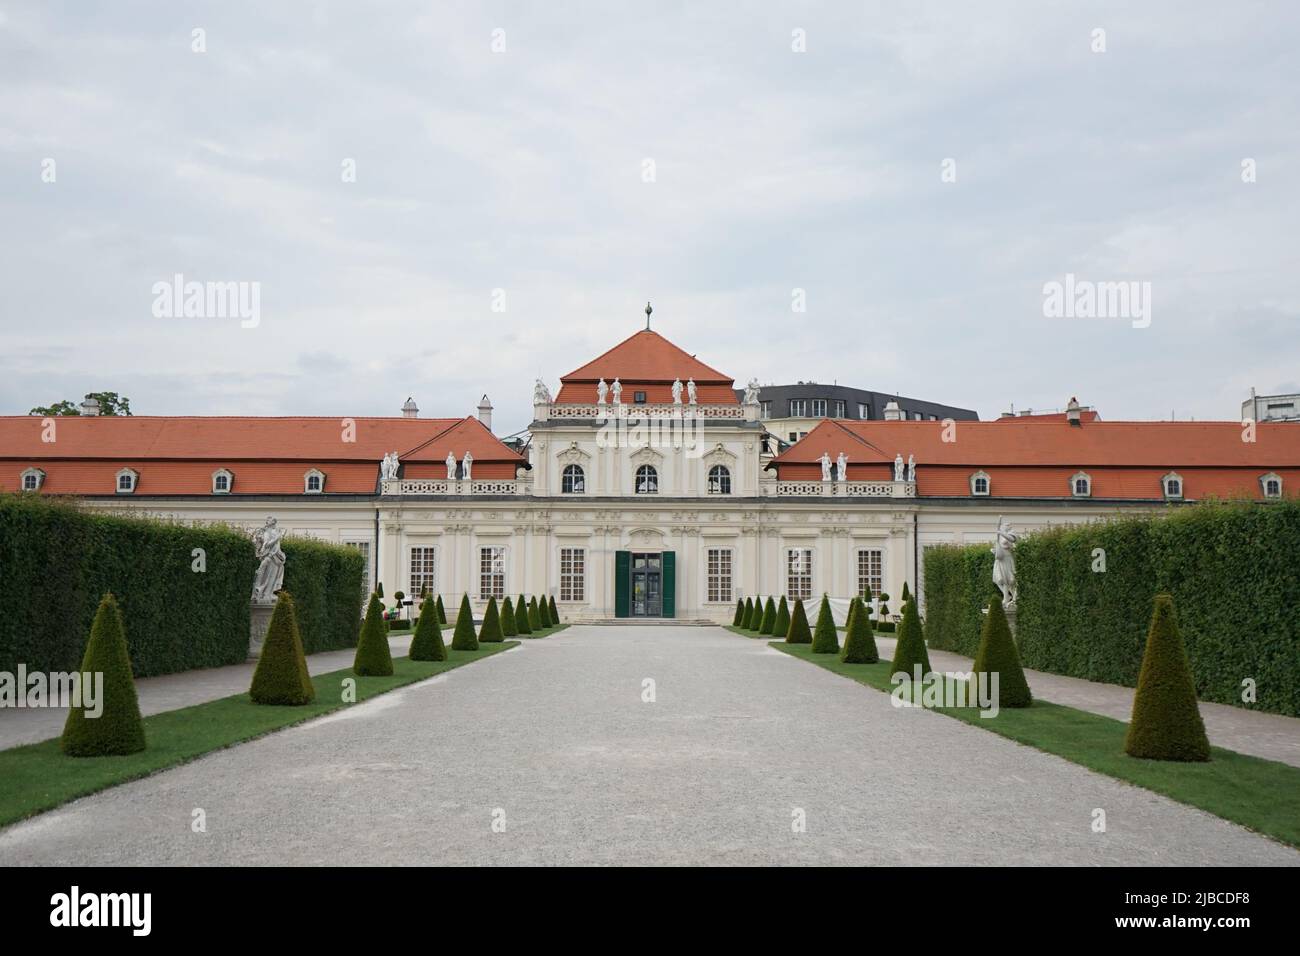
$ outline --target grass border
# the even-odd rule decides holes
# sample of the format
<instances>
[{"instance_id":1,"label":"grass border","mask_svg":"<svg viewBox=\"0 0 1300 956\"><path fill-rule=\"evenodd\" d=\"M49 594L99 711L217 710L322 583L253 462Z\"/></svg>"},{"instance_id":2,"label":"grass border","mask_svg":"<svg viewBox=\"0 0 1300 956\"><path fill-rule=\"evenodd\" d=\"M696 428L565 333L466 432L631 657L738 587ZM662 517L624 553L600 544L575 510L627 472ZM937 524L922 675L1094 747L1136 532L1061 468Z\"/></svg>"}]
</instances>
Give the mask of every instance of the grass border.
<instances>
[{"instance_id":1,"label":"grass border","mask_svg":"<svg viewBox=\"0 0 1300 956\"><path fill-rule=\"evenodd\" d=\"M385 677L358 677L348 668L312 676L317 698L311 705L291 706L254 705L247 692L157 714L144 719L147 749L137 755L81 758L63 755L58 738L0 750L0 829L84 797L186 764L207 755L352 706L518 646L514 639L497 644L484 644L476 651L448 650L448 660L435 662L411 661L408 657L394 658L394 675ZM355 679L356 702L343 702L343 680Z\"/></svg>"},{"instance_id":2,"label":"grass border","mask_svg":"<svg viewBox=\"0 0 1300 956\"><path fill-rule=\"evenodd\" d=\"M549 628L541 629L529 634L516 635L518 640L531 640L540 639L551 636L564 630L570 627L571 623L560 623Z\"/></svg>"},{"instance_id":3,"label":"grass border","mask_svg":"<svg viewBox=\"0 0 1300 956\"><path fill-rule=\"evenodd\" d=\"M1103 775L1159 794L1179 803L1200 809L1300 850L1300 768L1212 746L1209 763L1183 763L1138 759L1123 753L1127 724L1109 717L1037 699L1030 708L1000 710L996 717L983 719L975 708L926 708L1069 761ZM845 664L834 654L812 655L809 645L790 645L775 639L768 646L876 690L893 693L889 660L871 664Z\"/></svg>"}]
</instances>

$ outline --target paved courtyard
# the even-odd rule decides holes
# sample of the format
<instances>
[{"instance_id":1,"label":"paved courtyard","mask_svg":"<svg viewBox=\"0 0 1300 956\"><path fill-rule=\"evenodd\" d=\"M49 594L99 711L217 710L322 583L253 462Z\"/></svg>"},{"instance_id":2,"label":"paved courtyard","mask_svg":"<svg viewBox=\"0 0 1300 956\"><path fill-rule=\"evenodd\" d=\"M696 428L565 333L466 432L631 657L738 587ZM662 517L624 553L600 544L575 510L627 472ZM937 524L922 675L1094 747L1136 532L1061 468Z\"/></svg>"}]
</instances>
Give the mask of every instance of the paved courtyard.
<instances>
[{"instance_id":1,"label":"paved courtyard","mask_svg":"<svg viewBox=\"0 0 1300 956\"><path fill-rule=\"evenodd\" d=\"M1179 865L1300 865L1300 853L1221 820L937 714L892 708L888 696L718 628L576 627L326 718L206 757L192 764L82 800L0 833L0 864L741 864L745 863ZM1107 813L1108 833L1091 832L1094 807ZM207 832L192 833L193 812L205 811ZM644 680L653 679L656 701L642 702Z\"/></svg>"}]
</instances>

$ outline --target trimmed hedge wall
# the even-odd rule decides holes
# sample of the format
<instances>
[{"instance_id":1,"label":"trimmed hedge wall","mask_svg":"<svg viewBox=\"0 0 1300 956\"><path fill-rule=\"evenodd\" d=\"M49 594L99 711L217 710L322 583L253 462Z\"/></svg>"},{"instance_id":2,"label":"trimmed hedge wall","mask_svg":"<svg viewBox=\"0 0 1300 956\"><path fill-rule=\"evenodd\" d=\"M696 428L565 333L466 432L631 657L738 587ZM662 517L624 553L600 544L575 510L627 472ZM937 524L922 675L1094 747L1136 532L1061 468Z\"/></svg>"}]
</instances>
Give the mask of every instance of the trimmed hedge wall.
<instances>
[{"instance_id":1,"label":"trimmed hedge wall","mask_svg":"<svg viewBox=\"0 0 1300 956\"><path fill-rule=\"evenodd\" d=\"M1300 500L1264 504L1244 502L1198 504L1155 517L1132 517L1036 532L1023 538L1015 548L1018 581L1017 642L1024 667L1097 681L1136 686L1155 593L1172 594L1200 699L1300 717L1300 577L1294 567L1300 548ZM939 546L926 548L927 635L931 646L973 656L978 645L982 606L994 593L989 545ZM1249 677L1257 683L1257 703L1242 705L1242 681ZM1093 571L1097 548L1105 551L1105 572Z\"/></svg>"},{"instance_id":2,"label":"trimmed hedge wall","mask_svg":"<svg viewBox=\"0 0 1300 956\"><path fill-rule=\"evenodd\" d=\"M140 677L243 662L248 657L249 600L257 563L251 538L241 530L218 526L194 526L80 508L74 503L33 495L0 495L0 670L13 672L20 661L30 670L73 671L79 666L98 603L105 592L113 592L122 610L134 675ZM363 560L358 550L303 539L285 538L286 563L284 587L292 594L306 653L355 645L359 631ZM205 550L205 572L192 570L194 548Z\"/></svg>"}]
</instances>

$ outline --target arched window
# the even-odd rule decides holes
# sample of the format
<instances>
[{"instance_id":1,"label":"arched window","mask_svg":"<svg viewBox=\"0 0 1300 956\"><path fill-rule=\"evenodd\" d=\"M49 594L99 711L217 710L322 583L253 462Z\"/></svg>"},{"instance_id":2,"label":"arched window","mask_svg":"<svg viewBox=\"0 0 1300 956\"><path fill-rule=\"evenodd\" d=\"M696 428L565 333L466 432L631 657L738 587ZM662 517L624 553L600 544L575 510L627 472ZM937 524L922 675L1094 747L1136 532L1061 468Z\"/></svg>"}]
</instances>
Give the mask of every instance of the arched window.
<instances>
[{"instance_id":1,"label":"arched window","mask_svg":"<svg viewBox=\"0 0 1300 956\"><path fill-rule=\"evenodd\" d=\"M1091 480L1087 473L1080 471L1071 477L1070 482L1071 492L1074 497L1089 497L1091 493Z\"/></svg>"},{"instance_id":2,"label":"arched window","mask_svg":"<svg viewBox=\"0 0 1300 956\"><path fill-rule=\"evenodd\" d=\"M652 465L642 465L637 468L635 476L635 493L640 494L658 494L658 478L657 471Z\"/></svg>"},{"instance_id":3,"label":"arched window","mask_svg":"<svg viewBox=\"0 0 1300 956\"><path fill-rule=\"evenodd\" d=\"M135 491L138 479L138 474L132 470L124 468L117 473L116 478L116 492L123 494L129 494Z\"/></svg>"},{"instance_id":4,"label":"arched window","mask_svg":"<svg viewBox=\"0 0 1300 956\"><path fill-rule=\"evenodd\" d=\"M310 469L304 476L304 492L307 494L319 494L323 492L323 487L325 480L325 474L317 469Z\"/></svg>"},{"instance_id":5,"label":"arched window","mask_svg":"<svg viewBox=\"0 0 1300 956\"><path fill-rule=\"evenodd\" d=\"M562 493L569 494L585 494L585 476L583 468L576 464L570 464L564 467L562 474Z\"/></svg>"},{"instance_id":6,"label":"arched window","mask_svg":"<svg viewBox=\"0 0 1300 956\"><path fill-rule=\"evenodd\" d=\"M709 494L731 495L731 477L728 468L722 465L715 465L708 471L708 490Z\"/></svg>"},{"instance_id":7,"label":"arched window","mask_svg":"<svg viewBox=\"0 0 1300 956\"><path fill-rule=\"evenodd\" d=\"M1169 499L1179 499L1183 497L1183 483L1180 475L1171 471L1163 477L1162 482L1165 497Z\"/></svg>"},{"instance_id":8,"label":"arched window","mask_svg":"<svg viewBox=\"0 0 1300 956\"><path fill-rule=\"evenodd\" d=\"M990 493L990 476L982 470L975 473L970 476L970 484L971 494L975 496L988 496Z\"/></svg>"},{"instance_id":9,"label":"arched window","mask_svg":"<svg viewBox=\"0 0 1300 956\"><path fill-rule=\"evenodd\" d=\"M1263 493L1266 498L1274 499L1282 497L1282 480L1280 476L1271 472L1260 477L1260 482Z\"/></svg>"},{"instance_id":10,"label":"arched window","mask_svg":"<svg viewBox=\"0 0 1300 956\"><path fill-rule=\"evenodd\" d=\"M212 494L228 494L231 490L233 479L233 475L229 470L222 468L213 473L212 478Z\"/></svg>"}]
</instances>

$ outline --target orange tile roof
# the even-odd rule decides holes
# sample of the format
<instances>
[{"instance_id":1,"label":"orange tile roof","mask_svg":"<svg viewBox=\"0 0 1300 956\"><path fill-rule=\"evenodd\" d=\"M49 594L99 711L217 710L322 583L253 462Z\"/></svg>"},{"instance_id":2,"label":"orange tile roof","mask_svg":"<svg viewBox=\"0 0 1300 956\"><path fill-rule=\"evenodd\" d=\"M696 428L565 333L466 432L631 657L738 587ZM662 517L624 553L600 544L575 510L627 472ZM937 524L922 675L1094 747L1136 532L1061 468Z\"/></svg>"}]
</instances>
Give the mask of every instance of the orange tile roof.
<instances>
[{"instance_id":1,"label":"orange tile roof","mask_svg":"<svg viewBox=\"0 0 1300 956\"><path fill-rule=\"evenodd\" d=\"M556 403L588 403L596 400L596 384L602 377L608 384L618 378L624 388L623 401L630 404L632 390L647 391L647 402L671 402L671 383L678 378L684 383L693 378L697 386L697 401L702 404L739 404L734 392L734 379L700 361L653 330L641 330L585 365L561 377L561 387L555 398Z\"/></svg>"},{"instance_id":2,"label":"orange tile roof","mask_svg":"<svg viewBox=\"0 0 1300 956\"><path fill-rule=\"evenodd\" d=\"M1013 422L1017 421L1026 422L1067 422L1066 412L1053 412L1051 413L1008 414L993 420L1000 422ZM1100 413L1093 409L1080 409L1080 421L1084 423L1100 421Z\"/></svg>"}]
</instances>

